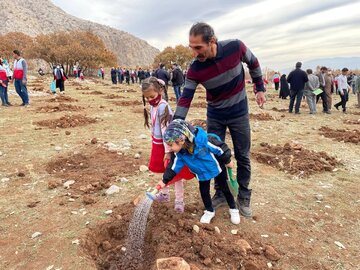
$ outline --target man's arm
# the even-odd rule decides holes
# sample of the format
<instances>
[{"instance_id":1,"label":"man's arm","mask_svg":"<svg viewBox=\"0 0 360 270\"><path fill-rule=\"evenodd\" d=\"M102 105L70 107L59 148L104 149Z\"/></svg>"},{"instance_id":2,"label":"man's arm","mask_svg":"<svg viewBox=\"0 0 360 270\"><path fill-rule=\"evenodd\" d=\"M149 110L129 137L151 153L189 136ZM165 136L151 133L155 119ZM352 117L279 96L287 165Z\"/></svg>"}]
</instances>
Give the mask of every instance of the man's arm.
<instances>
[{"instance_id":1,"label":"man's arm","mask_svg":"<svg viewBox=\"0 0 360 270\"><path fill-rule=\"evenodd\" d=\"M198 84L197 82L187 77L185 80L185 84L183 92L177 104L176 110L174 115L174 119L185 119L189 110L196 89Z\"/></svg>"},{"instance_id":2,"label":"man's arm","mask_svg":"<svg viewBox=\"0 0 360 270\"><path fill-rule=\"evenodd\" d=\"M27 64L25 60L23 60L22 63L23 72L23 76L22 80L25 81L27 81Z\"/></svg>"}]
</instances>

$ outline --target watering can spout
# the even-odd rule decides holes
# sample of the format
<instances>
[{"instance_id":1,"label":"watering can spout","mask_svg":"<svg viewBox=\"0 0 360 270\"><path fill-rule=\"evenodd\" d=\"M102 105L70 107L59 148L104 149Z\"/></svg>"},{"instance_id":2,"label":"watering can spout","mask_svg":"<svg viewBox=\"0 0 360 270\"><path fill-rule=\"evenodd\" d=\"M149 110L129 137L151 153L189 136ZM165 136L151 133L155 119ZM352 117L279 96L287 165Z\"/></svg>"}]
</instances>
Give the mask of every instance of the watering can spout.
<instances>
[{"instance_id":1,"label":"watering can spout","mask_svg":"<svg viewBox=\"0 0 360 270\"><path fill-rule=\"evenodd\" d=\"M161 190L161 186L159 185L158 185L150 192L146 192L146 196L152 200L155 200L156 198L156 194Z\"/></svg>"}]
</instances>

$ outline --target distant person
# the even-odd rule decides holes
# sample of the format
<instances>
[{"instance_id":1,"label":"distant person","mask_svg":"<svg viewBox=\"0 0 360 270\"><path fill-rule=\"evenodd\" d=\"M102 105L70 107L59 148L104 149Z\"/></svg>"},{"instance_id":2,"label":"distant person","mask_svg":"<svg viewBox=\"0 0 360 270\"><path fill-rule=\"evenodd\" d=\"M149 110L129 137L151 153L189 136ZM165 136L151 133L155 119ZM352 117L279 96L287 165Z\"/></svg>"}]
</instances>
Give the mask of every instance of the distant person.
<instances>
[{"instance_id":1,"label":"distant person","mask_svg":"<svg viewBox=\"0 0 360 270\"><path fill-rule=\"evenodd\" d=\"M295 110L295 114L300 114L300 107L306 81L307 83L308 81L308 77L306 73L301 69L302 64L301 62L297 62L295 66L295 70L291 71L288 76L287 80L290 85L290 96L289 113L293 113L294 102L295 104ZM296 103L295 103L295 99L296 99Z\"/></svg>"},{"instance_id":2,"label":"distant person","mask_svg":"<svg viewBox=\"0 0 360 270\"><path fill-rule=\"evenodd\" d=\"M355 72L354 71L353 76L351 82L352 91L355 96L356 93L356 81L358 76L357 76Z\"/></svg>"},{"instance_id":3,"label":"distant person","mask_svg":"<svg viewBox=\"0 0 360 270\"><path fill-rule=\"evenodd\" d=\"M160 64L158 69L155 72L154 76L159 79L163 80L165 83L164 99L167 101L168 101L168 83L170 79L170 77L169 73L165 70L165 66L164 64Z\"/></svg>"},{"instance_id":4,"label":"distant person","mask_svg":"<svg viewBox=\"0 0 360 270\"><path fill-rule=\"evenodd\" d=\"M129 86L130 84L130 73L129 69L126 69L125 72L124 77L125 75L125 81Z\"/></svg>"},{"instance_id":5,"label":"distant person","mask_svg":"<svg viewBox=\"0 0 360 270\"><path fill-rule=\"evenodd\" d=\"M320 72L318 75L319 80L320 84L320 88L323 92L316 97L316 103L318 102L320 98L322 99L323 107L323 112L329 114L330 114L330 111L328 105L329 104L327 94L325 90L325 87L327 86L327 90L329 87L329 85L327 85L326 86L327 68L325 67L321 67ZM331 90L331 84L330 86L330 92Z\"/></svg>"},{"instance_id":6,"label":"distant person","mask_svg":"<svg viewBox=\"0 0 360 270\"><path fill-rule=\"evenodd\" d=\"M283 74L280 79L280 89L279 98L286 99L289 95L290 94L289 85L287 81L286 74Z\"/></svg>"},{"instance_id":7,"label":"distant person","mask_svg":"<svg viewBox=\"0 0 360 270\"><path fill-rule=\"evenodd\" d=\"M117 84L117 73L114 67L112 67L111 70L111 79L113 84Z\"/></svg>"},{"instance_id":8,"label":"distant person","mask_svg":"<svg viewBox=\"0 0 360 270\"><path fill-rule=\"evenodd\" d=\"M149 78L151 75L150 71L149 70L148 68L145 73L145 78Z\"/></svg>"},{"instance_id":9,"label":"distant person","mask_svg":"<svg viewBox=\"0 0 360 270\"><path fill-rule=\"evenodd\" d=\"M100 73L103 80L104 80L105 72L103 67L100 67Z\"/></svg>"},{"instance_id":10,"label":"distant person","mask_svg":"<svg viewBox=\"0 0 360 270\"><path fill-rule=\"evenodd\" d=\"M135 82L135 79L136 73L132 68L130 71L130 76L132 84L136 83Z\"/></svg>"},{"instance_id":11,"label":"distant person","mask_svg":"<svg viewBox=\"0 0 360 270\"><path fill-rule=\"evenodd\" d=\"M273 77L273 82L275 86L275 87L276 92L279 88L280 78L280 74L277 72L276 71Z\"/></svg>"},{"instance_id":12,"label":"distant person","mask_svg":"<svg viewBox=\"0 0 360 270\"><path fill-rule=\"evenodd\" d=\"M77 72L78 74L77 70L77 66L74 66L73 69L73 74L76 79L77 77Z\"/></svg>"},{"instance_id":13,"label":"distant person","mask_svg":"<svg viewBox=\"0 0 360 270\"><path fill-rule=\"evenodd\" d=\"M142 84L142 81L146 78L145 75L145 71L140 67L138 71L138 73L139 83Z\"/></svg>"},{"instance_id":14,"label":"distant person","mask_svg":"<svg viewBox=\"0 0 360 270\"><path fill-rule=\"evenodd\" d=\"M9 74L2 58L0 58L0 96L2 104L2 106L6 107L11 106L11 104L8 99L7 86L8 88L9 79L8 74Z\"/></svg>"},{"instance_id":15,"label":"distant person","mask_svg":"<svg viewBox=\"0 0 360 270\"><path fill-rule=\"evenodd\" d=\"M358 74L355 84L355 88L357 95L357 103L358 101L357 107L360 108L360 74Z\"/></svg>"},{"instance_id":16,"label":"distant person","mask_svg":"<svg viewBox=\"0 0 360 270\"><path fill-rule=\"evenodd\" d=\"M20 52L21 51L15 50L13 52L15 60L14 63L14 73L13 75L15 87L17 93L20 97L22 99L22 103L21 106L27 107L30 105L29 102L29 98L27 88L27 68L28 70L27 64L24 58L21 57Z\"/></svg>"},{"instance_id":17,"label":"distant person","mask_svg":"<svg viewBox=\"0 0 360 270\"><path fill-rule=\"evenodd\" d=\"M84 78L84 73L82 70L80 73L80 80L82 80L83 82Z\"/></svg>"},{"instance_id":18,"label":"distant person","mask_svg":"<svg viewBox=\"0 0 360 270\"><path fill-rule=\"evenodd\" d=\"M181 87L184 83L184 76L178 65L175 62L172 66L173 70L172 71L172 79L171 79L174 90L176 101L177 102L181 96Z\"/></svg>"},{"instance_id":19,"label":"distant person","mask_svg":"<svg viewBox=\"0 0 360 270\"><path fill-rule=\"evenodd\" d=\"M338 76L337 81L338 79L338 88L340 95L341 99L342 100L333 106L338 110L339 110L338 106L342 106L342 109L343 113L346 113L346 104L348 100L348 95L351 89L350 84L349 86L347 76L348 70L348 68L343 68L342 70L342 74Z\"/></svg>"},{"instance_id":20,"label":"distant person","mask_svg":"<svg viewBox=\"0 0 360 270\"><path fill-rule=\"evenodd\" d=\"M80 75L82 71L82 68L79 66L77 70L77 78L80 78Z\"/></svg>"},{"instance_id":21,"label":"distant person","mask_svg":"<svg viewBox=\"0 0 360 270\"><path fill-rule=\"evenodd\" d=\"M306 72L308 76L308 81L305 85L304 91L304 95L308 104L310 112L310 114L316 114L316 95L312 92L317 89L318 89L320 85L319 78L313 74L312 69L307 69Z\"/></svg>"},{"instance_id":22,"label":"distant person","mask_svg":"<svg viewBox=\"0 0 360 270\"><path fill-rule=\"evenodd\" d=\"M119 67L117 67L116 72L119 85L120 84L122 84L123 80L123 73L121 68Z\"/></svg>"},{"instance_id":23,"label":"distant person","mask_svg":"<svg viewBox=\"0 0 360 270\"><path fill-rule=\"evenodd\" d=\"M54 72L54 80L56 80L56 88L59 88L60 92L60 94L64 94L65 88L65 87L64 83L67 78L64 72L64 70L63 68L59 63L55 68L53 72Z\"/></svg>"}]
</instances>

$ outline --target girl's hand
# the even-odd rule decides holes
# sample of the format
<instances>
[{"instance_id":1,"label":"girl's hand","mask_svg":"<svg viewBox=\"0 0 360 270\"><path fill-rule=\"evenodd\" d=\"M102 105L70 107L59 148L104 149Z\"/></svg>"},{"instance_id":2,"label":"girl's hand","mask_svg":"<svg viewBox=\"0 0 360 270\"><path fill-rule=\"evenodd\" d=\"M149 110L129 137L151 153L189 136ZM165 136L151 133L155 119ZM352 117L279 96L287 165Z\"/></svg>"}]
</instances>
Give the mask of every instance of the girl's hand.
<instances>
[{"instance_id":1,"label":"girl's hand","mask_svg":"<svg viewBox=\"0 0 360 270\"><path fill-rule=\"evenodd\" d=\"M158 185L162 188L166 187L165 186L165 185L161 179L158 183Z\"/></svg>"},{"instance_id":2,"label":"girl's hand","mask_svg":"<svg viewBox=\"0 0 360 270\"><path fill-rule=\"evenodd\" d=\"M234 166L232 161L229 162L229 163L225 165L226 167L233 168Z\"/></svg>"},{"instance_id":3,"label":"girl's hand","mask_svg":"<svg viewBox=\"0 0 360 270\"><path fill-rule=\"evenodd\" d=\"M166 160L170 160L171 158L171 153L165 153L164 160L165 161Z\"/></svg>"}]
</instances>

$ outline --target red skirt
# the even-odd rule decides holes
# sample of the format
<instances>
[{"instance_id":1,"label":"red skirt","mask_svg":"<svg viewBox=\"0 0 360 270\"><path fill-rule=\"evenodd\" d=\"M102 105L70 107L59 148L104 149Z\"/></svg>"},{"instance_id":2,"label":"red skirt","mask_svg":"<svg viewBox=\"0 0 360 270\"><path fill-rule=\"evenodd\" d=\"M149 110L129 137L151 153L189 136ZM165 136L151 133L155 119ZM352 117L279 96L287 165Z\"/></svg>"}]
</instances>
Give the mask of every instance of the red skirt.
<instances>
[{"instance_id":1,"label":"red skirt","mask_svg":"<svg viewBox=\"0 0 360 270\"><path fill-rule=\"evenodd\" d=\"M157 139L153 137L152 138L152 147L150 159L149 164L149 169L151 172L158 173L163 173L165 170L164 162L165 150L162 139Z\"/></svg>"}]
</instances>

